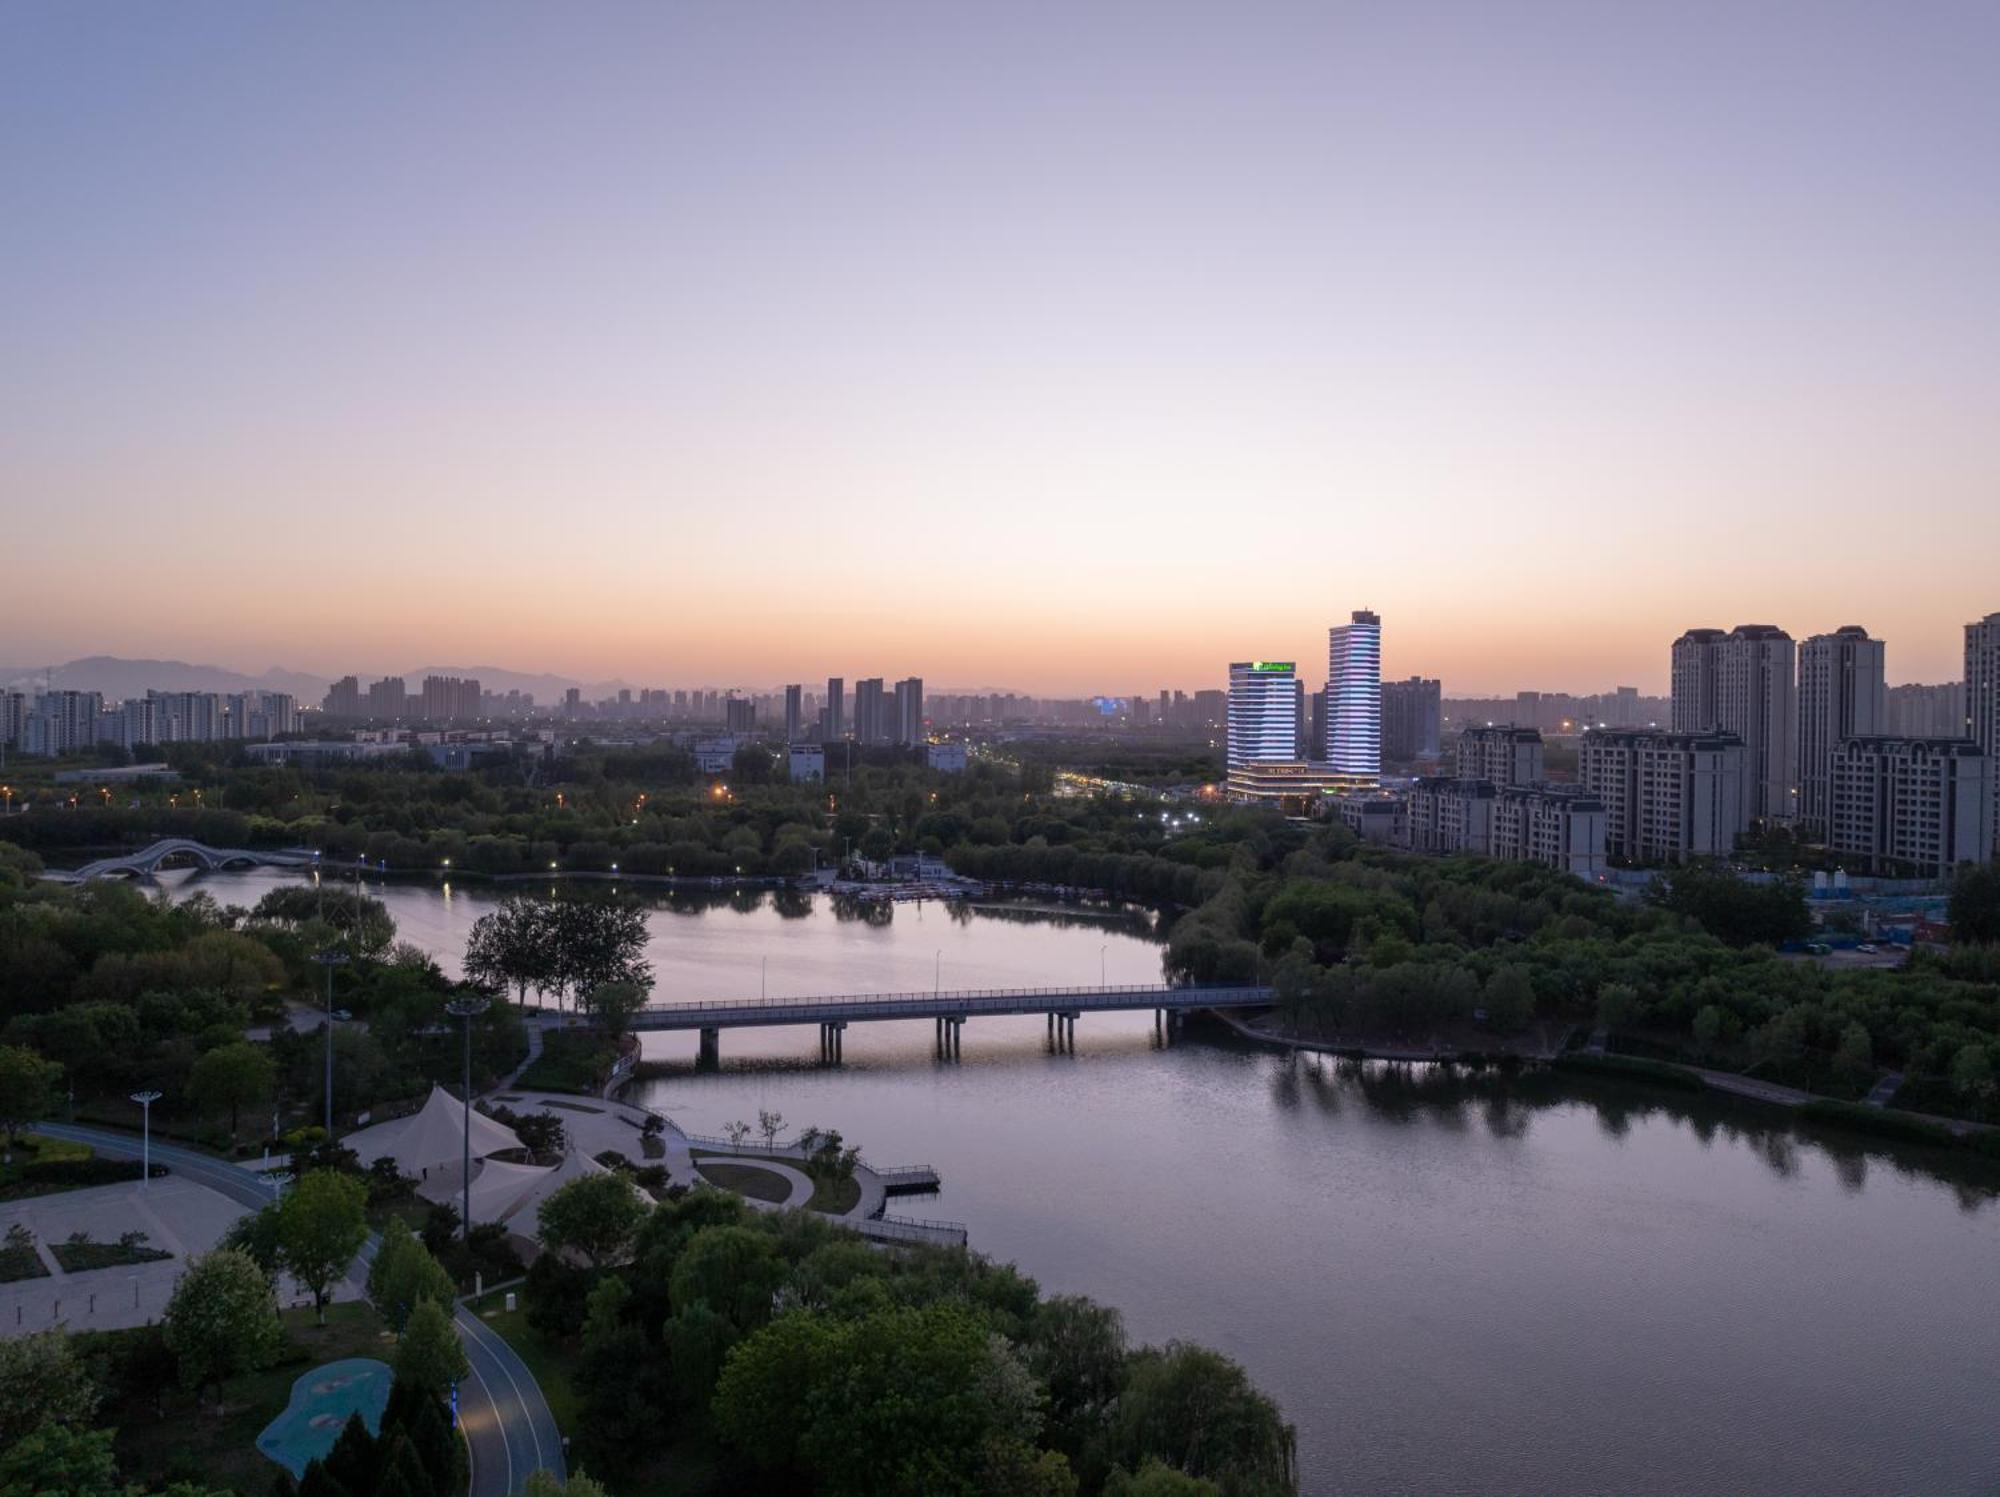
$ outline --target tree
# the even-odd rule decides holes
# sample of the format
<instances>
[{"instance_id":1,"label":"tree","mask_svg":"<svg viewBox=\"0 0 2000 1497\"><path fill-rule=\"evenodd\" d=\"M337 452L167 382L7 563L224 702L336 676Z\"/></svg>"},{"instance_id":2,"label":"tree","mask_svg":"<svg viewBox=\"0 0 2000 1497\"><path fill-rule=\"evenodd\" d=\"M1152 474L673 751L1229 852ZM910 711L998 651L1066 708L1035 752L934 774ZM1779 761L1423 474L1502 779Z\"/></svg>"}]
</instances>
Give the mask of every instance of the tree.
<instances>
[{"instance_id":1,"label":"tree","mask_svg":"<svg viewBox=\"0 0 2000 1497\"><path fill-rule=\"evenodd\" d=\"M1535 1012L1535 996L1532 980L1526 968L1518 965L1510 965L1498 969L1487 981L1482 1000L1490 1024L1499 1031L1510 1032L1523 1028L1533 1019Z\"/></svg>"},{"instance_id":2,"label":"tree","mask_svg":"<svg viewBox=\"0 0 2000 1497\"><path fill-rule=\"evenodd\" d=\"M770 1318L773 1298L787 1275L771 1233L749 1227L721 1226L706 1228L696 1233L675 1261L669 1285L670 1302L678 1312L703 1302L741 1332L755 1329Z\"/></svg>"},{"instance_id":3,"label":"tree","mask_svg":"<svg viewBox=\"0 0 2000 1497\"><path fill-rule=\"evenodd\" d=\"M1872 1036L1865 1025L1857 1021L1846 1026L1832 1061L1835 1070L1857 1079L1864 1078L1874 1070L1874 1052Z\"/></svg>"},{"instance_id":4,"label":"tree","mask_svg":"<svg viewBox=\"0 0 2000 1497\"><path fill-rule=\"evenodd\" d=\"M644 911L637 903L615 898L570 897L549 906L554 954L553 983L560 995L566 992L579 997L603 985L616 984L650 992L653 972L643 956L649 940Z\"/></svg>"},{"instance_id":5,"label":"tree","mask_svg":"<svg viewBox=\"0 0 2000 1497\"><path fill-rule=\"evenodd\" d=\"M10 1150L18 1132L41 1120L52 1108L62 1073L61 1067L22 1046L0 1045L0 1131L4 1131L6 1145Z\"/></svg>"},{"instance_id":6,"label":"tree","mask_svg":"<svg viewBox=\"0 0 2000 1497\"><path fill-rule=\"evenodd\" d=\"M1148 1458L1134 1474L1121 1468L1113 1471L1103 1487L1103 1497L1220 1497L1221 1489L1213 1482L1185 1474L1154 1458Z\"/></svg>"},{"instance_id":7,"label":"tree","mask_svg":"<svg viewBox=\"0 0 2000 1497\"><path fill-rule=\"evenodd\" d=\"M1805 938L1814 929L1802 885L1788 877L1752 883L1715 862L1692 862L1669 869L1657 877L1646 895L1653 903L1698 922L1703 928L1727 945L1777 944Z\"/></svg>"},{"instance_id":8,"label":"tree","mask_svg":"<svg viewBox=\"0 0 2000 1497\"><path fill-rule=\"evenodd\" d=\"M996 1453L1003 1467L1019 1468L1036 1431L1035 1383L978 1313L962 1305L939 1302L921 1309L893 1308L846 1320L804 1310L781 1316L731 1350L711 1407L718 1433L768 1473L774 1488L792 1490L799 1472L809 1476L814 1489L834 1497L886 1491L971 1496L995 1489L988 1475Z\"/></svg>"},{"instance_id":9,"label":"tree","mask_svg":"<svg viewBox=\"0 0 2000 1497\"><path fill-rule=\"evenodd\" d=\"M281 1344L282 1334L271 1284L257 1264L243 1252L223 1247L189 1262L171 1297L164 1316L164 1339L177 1358L182 1384L196 1393L237 1373L266 1365Z\"/></svg>"},{"instance_id":10,"label":"tree","mask_svg":"<svg viewBox=\"0 0 2000 1497\"><path fill-rule=\"evenodd\" d=\"M759 1109L757 1130L763 1138L767 1150L775 1150L777 1137L783 1132L785 1121L781 1113L767 1109Z\"/></svg>"},{"instance_id":11,"label":"tree","mask_svg":"<svg viewBox=\"0 0 2000 1497\"><path fill-rule=\"evenodd\" d=\"M285 1270L313 1293L318 1321L324 1325L325 1309L333 1284L341 1278L366 1239L366 1187L356 1178L330 1170L314 1170L302 1176L280 1202L278 1220L279 1255Z\"/></svg>"},{"instance_id":12,"label":"tree","mask_svg":"<svg viewBox=\"0 0 2000 1497\"><path fill-rule=\"evenodd\" d=\"M1121 1463L1138 1466L1151 1456L1191 1476L1216 1478L1248 1491L1291 1492L1295 1433L1269 1399L1255 1389L1239 1365L1209 1348L1170 1342L1165 1348L1146 1348L1129 1358L1127 1383L1113 1422L1113 1449Z\"/></svg>"},{"instance_id":13,"label":"tree","mask_svg":"<svg viewBox=\"0 0 2000 1497\"><path fill-rule=\"evenodd\" d=\"M394 1368L397 1380L441 1397L470 1369L460 1338L445 1308L433 1299L420 1300L410 1314L395 1351Z\"/></svg>"},{"instance_id":14,"label":"tree","mask_svg":"<svg viewBox=\"0 0 2000 1497\"><path fill-rule=\"evenodd\" d=\"M1075 1455L1108 1416L1123 1385L1126 1339L1120 1312L1081 1296L1055 1296L1039 1303L1030 1334L1030 1363L1049 1391L1051 1425L1067 1438L1056 1442Z\"/></svg>"},{"instance_id":15,"label":"tree","mask_svg":"<svg viewBox=\"0 0 2000 1497\"><path fill-rule=\"evenodd\" d=\"M86 1430L47 1421L0 1451L0 1497L122 1497L110 1430Z\"/></svg>"},{"instance_id":16,"label":"tree","mask_svg":"<svg viewBox=\"0 0 2000 1497\"><path fill-rule=\"evenodd\" d=\"M14 1443L42 1424L88 1425L97 1407L99 1392L86 1366L76 1357L70 1337L62 1330L53 1330L0 1341L0 1447Z\"/></svg>"},{"instance_id":17,"label":"tree","mask_svg":"<svg viewBox=\"0 0 2000 1497\"><path fill-rule=\"evenodd\" d=\"M608 1035L615 1038L623 1034L632 1016L645 1005L648 995L644 988L629 982L606 982L590 988L582 997L581 1006L592 1015L599 1027Z\"/></svg>"},{"instance_id":18,"label":"tree","mask_svg":"<svg viewBox=\"0 0 2000 1497\"><path fill-rule=\"evenodd\" d=\"M1617 1030L1629 1028L1638 1023L1643 1013L1643 1007L1637 990L1628 983L1613 983L1605 986L1600 992L1597 1007L1597 1023L1607 1029Z\"/></svg>"},{"instance_id":19,"label":"tree","mask_svg":"<svg viewBox=\"0 0 2000 1497\"><path fill-rule=\"evenodd\" d=\"M545 1199L537 1210L543 1246L555 1251L576 1251L597 1268L624 1258L648 1209L634 1188L621 1174L609 1172L584 1176L564 1184Z\"/></svg>"},{"instance_id":20,"label":"tree","mask_svg":"<svg viewBox=\"0 0 2000 1497\"><path fill-rule=\"evenodd\" d=\"M557 968L554 924L547 904L516 895L476 921L469 936L463 967L467 977L483 986L501 989L513 985L522 1004L531 985L540 993L554 980Z\"/></svg>"},{"instance_id":21,"label":"tree","mask_svg":"<svg viewBox=\"0 0 2000 1497\"><path fill-rule=\"evenodd\" d=\"M581 1471L572 1472L566 1480L559 1479L546 1468L539 1468L529 1474L522 1488L522 1497L609 1497L604 1487Z\"/></svg>"},{"instance_id":22,"label":"tree","mask_svg":"<svg viewBox=\"0 0 2000 1497\"><path fill-rule=\"evenodd\" d=\"M259 1105L269 1100L276 1084L276 1067L266 1046L240 1040L205 1052L195 1062L186 1085L191 1099L203 1112L228 1109L232 1142L236 1138L241 1107Z\"/></svg>"},{"instance_id":23,"label":"tree","mask_svg":"<svg viewBox=\"0 0 2000 1497\"><path fill-rule=\"evenodd\" d=\"M1957 944L1984 944L2000 942L2000 862L1961 865L1954 875L1947 913L1953 942Z\"/></svg>"},{"instance_id":24,"label":"tree","mask_svg":"<svg viewBox=\"0 0 2000 1497\"><path fill-rule=\"evenodd\" d=\"M455 1297L455 1284L447 1271L399 1217L386 1226L368 1274L367 1287L369 1299L394 1331L403 1330L416 1306L426 1299L448 1307Z\"/></svg>"}]
</instances>

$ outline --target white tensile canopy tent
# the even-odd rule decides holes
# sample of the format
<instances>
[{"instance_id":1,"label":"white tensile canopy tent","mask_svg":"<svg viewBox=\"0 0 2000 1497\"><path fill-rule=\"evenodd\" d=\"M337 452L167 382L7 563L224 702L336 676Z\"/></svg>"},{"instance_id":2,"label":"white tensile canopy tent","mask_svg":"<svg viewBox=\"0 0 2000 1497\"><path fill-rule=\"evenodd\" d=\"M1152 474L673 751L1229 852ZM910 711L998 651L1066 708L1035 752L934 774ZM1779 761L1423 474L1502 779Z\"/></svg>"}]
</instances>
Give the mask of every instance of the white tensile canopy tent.
<instances>
[{"instance_id":1,"label":"white tensile canopy tent","mask_svg":"<svg viewBox=\"0 0 2000 1497\"><path fill-rule=\"evenodd\" d=\"M511 1229L526 1235L535 1235L538 1227L537 1214L540 1203L558 1189L573 1180L587 1176L606 1173L605 1167L577 1150L568 1151L559 1165L541 1172L541 1178L533 1182L526 1193L514 1202L506 1214Z\"/></svg>"},{"instance_id":2,"label":"white tensile canopy tent","mask_svg":"<svg viewBox=\"0 0 2000 1497\"><path fill-rule=\"evenodd\" d=\"M364 1168L385 1157L393 1160L401 1174L420 1177L439 1167L459 1165L465 1148L466 1116L463 1104L436 1084L421 1110L412 1116L363 1129L341 1141L355 1152ZM511 1129L474 1109L470 1117L470 1152L475 1159L524 1146Z\"/></svg>"}]
</instances>

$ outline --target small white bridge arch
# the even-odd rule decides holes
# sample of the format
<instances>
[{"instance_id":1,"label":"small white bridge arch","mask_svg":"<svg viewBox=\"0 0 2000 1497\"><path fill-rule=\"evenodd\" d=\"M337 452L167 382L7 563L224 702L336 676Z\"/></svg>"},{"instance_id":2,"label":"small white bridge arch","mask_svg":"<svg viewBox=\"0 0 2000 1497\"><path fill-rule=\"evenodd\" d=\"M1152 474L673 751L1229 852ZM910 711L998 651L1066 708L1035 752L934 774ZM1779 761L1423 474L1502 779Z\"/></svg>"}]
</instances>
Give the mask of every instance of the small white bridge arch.
<instances>
[{"instance_id":1,"label":"small white bridge arch","mask_svg":"<svg viewBox=\"0 0 2000 1497\"><path fill-rule=\"evenodd\" d=\"M317 862L312 854L231 848L217 848L186 838L166 838L132 854L96 860L73 870L50 870L42 876L56 882L81 883L104 877L148 877L171 859L184 859L207 871L257 866L312 867Z\"/></svg>"}]
</instances>

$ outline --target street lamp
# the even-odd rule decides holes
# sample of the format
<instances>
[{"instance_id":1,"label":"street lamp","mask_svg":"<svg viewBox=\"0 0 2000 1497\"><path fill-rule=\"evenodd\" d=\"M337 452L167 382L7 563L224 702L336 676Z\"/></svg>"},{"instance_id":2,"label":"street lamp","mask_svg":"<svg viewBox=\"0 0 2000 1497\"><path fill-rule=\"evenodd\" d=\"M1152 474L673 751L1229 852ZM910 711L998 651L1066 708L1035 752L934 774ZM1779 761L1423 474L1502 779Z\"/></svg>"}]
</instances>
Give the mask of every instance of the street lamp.
<instances>
[{"instance_id":1,"label":"street lamp","mask_svg":"<svg viewBox=\"0 0 2000 1497\"><path fill-rule=\"evenodd\" d=\"M488 1008L489 1002L485 997L474 994L456 997L446 1005L447 1013L464 1021L463 1082L464 1132L462 1166L462 1232L468 1240L471 1223L469 1206L471 1093L470 1086L470 1022Z\"/></svg>"},{"instance_id":2,"label":"street lamp","mask_svg":"<svg viewBox=\"0 0 2000 1497\"><path fill-rule=\"evenodd\" d=\"M1108 944L1100 946L1100 987L1108 986L1106 959L1106 953L1108 949Z\"/></svg>"},{"instance_id":3,"label":"street lamp","mask_svg":"<svg viewBox=\"0 0 2000 1497\"><path fill-rule=\"evenodd\" d=\"M266 1177L269 1181L273 1190L273 1203L276 1204L281 1199L283 1186L296 1178L292 1172L283 1170L276 1170L269 1173Z\"/></svg>"},{"instance_id":4,"label":"street lamp","mask_svg":"<svg viewBox=\"0 0 2000 1497\"><path fill-rule=\"evenodd\" d=\"M131 1095L132 1100L142 1106L143 1121L142 1130L142 1190L147 1189L150 1177L150 1106L163 1095L159 1090L145 1090Z\"/></svg>"},{"instance_id":5,"label":"street lamp","mask_svg":"<svg viewBox=\"0 0 2000 1497\"><path fill-rule=\"evenodd\" d=\"M334 1023L333 986L334 969L349 960L344 952L329 948L314 954L311 960L325 968L327 981L326 996L324 1090L325 1142L330 1145L334 1137L333 1108L333 1034Z\"/></svg>"}]
</instances>

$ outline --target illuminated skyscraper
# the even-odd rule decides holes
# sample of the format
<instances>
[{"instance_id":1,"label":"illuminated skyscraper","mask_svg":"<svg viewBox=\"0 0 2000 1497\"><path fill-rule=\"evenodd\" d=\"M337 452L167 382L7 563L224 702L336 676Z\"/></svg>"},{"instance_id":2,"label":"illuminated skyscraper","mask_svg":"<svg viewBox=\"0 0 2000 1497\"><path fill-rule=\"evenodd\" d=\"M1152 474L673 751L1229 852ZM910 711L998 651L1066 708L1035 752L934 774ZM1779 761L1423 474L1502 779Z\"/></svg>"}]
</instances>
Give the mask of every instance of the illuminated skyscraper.
<instances>
[{"instance_id":1,"label":"illuminated skyscraper","mask_svg":"<svg viewBox=\"0 0 2000 1497\"><path fill-rule=\"evenodd\" d=\"M1333 774L1372 784L1379 779L1381 767L1381 738L1380 619L1373 611L1359 610L1353 613L1349 624L1330 628L1326 715L1327 725L1327 767Z\"/></svg>"},{"instance_id":2,"label":"illuminated skyscraper","mask_svg":"<svg viewBox=\"0 0 2000 1497\"><path fill-rule=\"evenodd\" d=\"M1297 725L1298 703L1295 662L1261 661L1235 662L1230 665L1227 710L1227 767L1233 771L1257 763L1287 763L1299 760Z\"/></svg>"}]
</instances>

